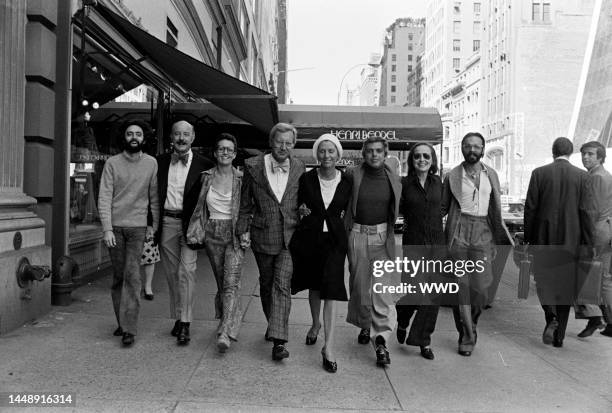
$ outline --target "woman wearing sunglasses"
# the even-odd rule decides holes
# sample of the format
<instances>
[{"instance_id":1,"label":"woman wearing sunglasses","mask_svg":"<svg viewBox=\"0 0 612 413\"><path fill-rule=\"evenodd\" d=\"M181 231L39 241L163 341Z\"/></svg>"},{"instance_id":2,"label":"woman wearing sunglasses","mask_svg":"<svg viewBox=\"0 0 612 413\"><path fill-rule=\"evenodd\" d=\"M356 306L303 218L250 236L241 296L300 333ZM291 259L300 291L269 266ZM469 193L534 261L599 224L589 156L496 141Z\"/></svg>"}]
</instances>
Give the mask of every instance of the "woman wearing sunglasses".
<instances>
[{"instance_id":1,"label":"woman wearing sunglasses","mask_svg":"<svg viewBox=\"0 0 612 413\"><path fill-rule=\"evenodd\" d=\"M197 205L191 218L187 233L187 242L191 244L204 244L216 281L218 289L215 299L215 317L220 320L217 330L217 349L223 353L230 347L230 339L236 341L241 319L240 296L240 282L245 249L249 243L241 242L235 234L235 228L239 213L242 173L231 165L236 156L237 142L233 134L223 133L216 138L214 153L217 165L202 173L202 187Z\"/></svg>"},{"instance_id":2,"label":"woman wearing sunglasses","mask_svg":"<svg viewBox=\"0 0 612 413\"><path fill-rule=\"evenodd\" d=\"M432 146L426 143L418 143L411 149L408 165L408 175L402 179L402 192L400 204L400 211L404 218L404 223L402 241L404 257L413 260L441 259L444 240L441 209L442 182L438 174L437 157ZM419 346L423 357L430 360L435 359L430 345L438 314L439 306L432 303L429 297L416 294L408 294L400 299L396 305L398 322L397 337L400 344ZM436 274L421 271L416 274L402 274L402 282L415 283L432 281ZM406 340L407 329L414 314L407 339Z\"/></svg>"}]
</instances>

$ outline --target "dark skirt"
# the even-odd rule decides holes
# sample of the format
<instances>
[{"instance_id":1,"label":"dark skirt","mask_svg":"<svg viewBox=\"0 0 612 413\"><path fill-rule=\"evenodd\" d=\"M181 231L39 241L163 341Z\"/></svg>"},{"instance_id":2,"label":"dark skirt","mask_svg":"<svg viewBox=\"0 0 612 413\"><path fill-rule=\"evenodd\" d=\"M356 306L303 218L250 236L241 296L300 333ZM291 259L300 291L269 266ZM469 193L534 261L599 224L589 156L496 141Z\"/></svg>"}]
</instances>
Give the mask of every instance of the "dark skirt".
<instances>
[{"instance_id":1,"label":"dark skirt","mask_svg":"<svg viewBox=\"0 0 612 413\"><path fill-rule=\"evenodd\" d=\"M292 295L307 289L319 291L321 299L327 299L341 301L348 301L344 281L344 265L346 254L339 251L330 232L319 232L315 245L305 245L300 242L292 242L293 273L291 287ZM300 235L296 232L293 237Z\"/></svg>"}]
</instances>

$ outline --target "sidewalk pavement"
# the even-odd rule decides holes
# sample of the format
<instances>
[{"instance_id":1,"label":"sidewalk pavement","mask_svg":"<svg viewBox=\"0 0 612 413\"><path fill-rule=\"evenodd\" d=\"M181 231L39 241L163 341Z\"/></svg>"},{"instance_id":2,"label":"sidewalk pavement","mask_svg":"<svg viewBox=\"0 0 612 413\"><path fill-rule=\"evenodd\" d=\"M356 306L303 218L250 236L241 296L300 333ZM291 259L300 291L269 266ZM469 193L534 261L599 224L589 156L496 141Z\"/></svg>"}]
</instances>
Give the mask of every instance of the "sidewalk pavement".
<instances>
[{"instance_id":1,"label":"sidewalk pavement","mask_svg":"<svg viewBox=\"0 0 612 413\"><path fill-rule=\"evenodd\" d=\"M182 412L209 411L245 412L260 411L287 412L323 411L498 412L612 412L612 340L597 333L585 340L576 337L586 321L571 319L563 349L545 345L540 341L545 319L532 285L529 300L516 300L518 273L510 257L494 306L483 314L479 326L479 342L471 358L457 355L457 336L450 309L441 309L432 342L435 360L430 361L420 357L418 348L401 345L393 338L389 344L392 365L384 369L376 366L373 346L357 344L358 329L346 323L346 302L338 305L335 344L338 372L332 375L323 370L320 352L323 340L322 329L316 346L303 345L311 320L306 292L294 297L290 320L290 358L280 362L271 361L271 344L263 339L266 325L259 298L258 273L252 253L246 255L241 292L244 318L239 338L226 354L218 354L215 343L214 297L216 286L205 253L199 253L195 319L191 327L192 340L188 346L179 347L169 333L175 320L168 318L168 298L165 277L158 265L154 283L155 299L151 302L142 300L138 335L133 348L122 348L118 337L111 336L116 326L110 298L110 276L73 291L73 304L68 307L54 307L50 314L0 337L0 392L21 391L70 392L76 394L76 411ZM62 407L59 412L71 411ZM10 409L20 412L28 409Z\"/></svg>"}]
</instances>

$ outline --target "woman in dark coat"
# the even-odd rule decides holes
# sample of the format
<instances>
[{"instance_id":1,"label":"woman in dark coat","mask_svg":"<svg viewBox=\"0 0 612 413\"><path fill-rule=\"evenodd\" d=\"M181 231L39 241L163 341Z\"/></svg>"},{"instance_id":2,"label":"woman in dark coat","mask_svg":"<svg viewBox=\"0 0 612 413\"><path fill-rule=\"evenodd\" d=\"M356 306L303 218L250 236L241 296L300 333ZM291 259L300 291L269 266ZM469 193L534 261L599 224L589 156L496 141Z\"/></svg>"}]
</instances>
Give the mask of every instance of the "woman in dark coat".
<instances>
[{"instance_id":1,"label":"woman in dark coat","mask_svg":"<svg viewBox=\"0 0 612 413\"><path fill-rule=\"evenodd\" d=\"M306 345L315 345L321 324L319 319L320 315L321 300L324 301L323 317L325 336L325 344L322 350L323 366L329 372L336 372L337 366L333 352L333 333L335 321L335 301L348 301L344 283L344 266L348 243L343 219L349 200L352 187L348 177L335 167L342 154L342 148L337 138L330 134L324 134L313 144L313 153L321 166L304 174L300 179L298 197L302 219L292 238L290 246L293 259L292 294L309 288L309 300L313 322L306 336Z\"/></svg>"},{"instance_id":2,"label":"woman in dark coat","mask_svg":"<svg viewBox=\"0 0 612 413\"><path fill-rule=\"evenodd\" d=\"M434 149L428 143L419 143L411 149L408 165L408 175L402 179L402 192L400 204L400 211L404 218L404 224L402 241L404 257L413 260L442 259L445 243L443 231L441 208L442 184L440 177L436 175L438 170L437 159ZM431 297L420 296L416 294L409 294L401 298L396 305L398 319L397 338L401 345L405 340L407 345L420 346L422 356L427 359L434 359L434 354L430 347L431 337L436 324L439 306L431 301ZM434 282L437 274L420 273L411 278L409 274L402 273L403 282ZM414 313L414 318L406 341L406 332Z\"/></svg>"}]
</instances>

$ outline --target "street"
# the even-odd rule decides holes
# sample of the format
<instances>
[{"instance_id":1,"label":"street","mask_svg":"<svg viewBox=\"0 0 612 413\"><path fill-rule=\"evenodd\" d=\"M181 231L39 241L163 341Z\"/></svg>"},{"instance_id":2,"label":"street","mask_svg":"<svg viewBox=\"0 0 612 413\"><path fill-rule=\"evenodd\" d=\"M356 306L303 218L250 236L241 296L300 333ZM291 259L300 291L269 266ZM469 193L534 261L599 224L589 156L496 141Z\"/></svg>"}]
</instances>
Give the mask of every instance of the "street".
<instances>
[{"instance_id":1,"label":"street","mask_svg":"<svg viewBox=\"0 0 612 413\"><path fill-rule=\"evenodd\" d=\"M216 326L213 304L216 287L207 258L202 251L199 257L195 319L191 326L192 340L188 346L179 347L170 333L173 323L168 317L167 283L158 265L154 283L155 301L142 300L138 335L133 348L122 348L119 338L111 336L116 326L110 299L110 276L73 291L73 304L68 307L56 307L46 316L0 337L0 388L2 392L69 392L76 395L75 411L378 411L411 411L512 412L516 411L595 412L612 412L612 347L608 338L596 333L586 340L575 337L586 321L570 319L564 347L559 349L541 343L544 318L532 283L529 300L516 300L518 277L514 263L509 259L494 306L481 316L478 346L470 358L457 355L457 336L449 307L441 309L432 342L435 360L429 361L419 356L418 347L399 346L394 336L389 345L392 365L385 369L376 367L373 346L357 344L358 329L345 322L346 302L338 305L335 349L339 372L329 375L321 366L322 329L316 346L305 346L304 341L310 322L307 294L302 293L293 298L290 322L289 359L279 363L271 360L271 343L264 341L265 321L258 294L257 271L253 255L249 253L245 262L242 286L243 323L239 338L225 355L217 353L214 334Z\"/></svg>"}]
</instances>

